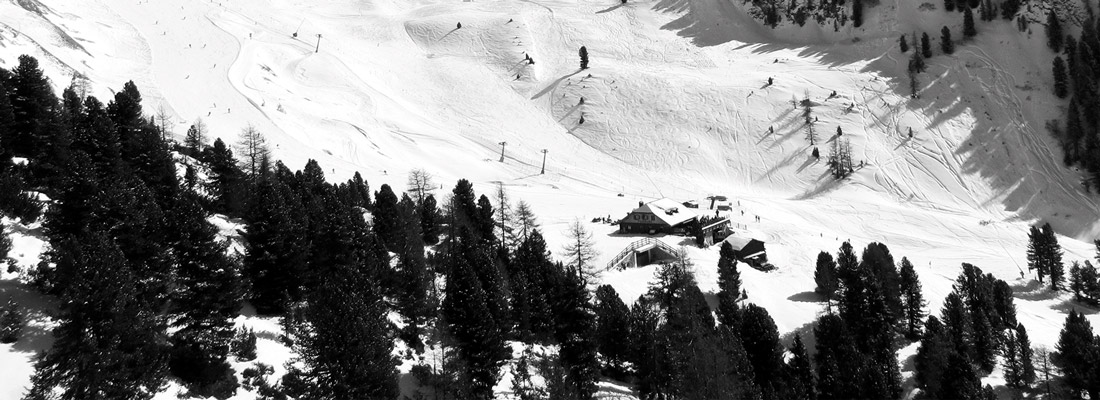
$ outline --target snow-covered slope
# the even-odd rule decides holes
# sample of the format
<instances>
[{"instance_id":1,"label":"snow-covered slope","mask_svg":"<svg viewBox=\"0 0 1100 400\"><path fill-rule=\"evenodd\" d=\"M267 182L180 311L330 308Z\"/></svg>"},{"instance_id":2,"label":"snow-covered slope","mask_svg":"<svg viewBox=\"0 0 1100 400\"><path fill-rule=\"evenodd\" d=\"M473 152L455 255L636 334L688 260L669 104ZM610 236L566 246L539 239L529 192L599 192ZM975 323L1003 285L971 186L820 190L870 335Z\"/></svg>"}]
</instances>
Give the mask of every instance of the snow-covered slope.
<instances>
[{"instance_id":1,"label":"snow-covered slope","mask_svg":"<svg viewBox=\"0 0 1100 400\"><path fill-rule=\"evenodd\" d=\"M0 66L12 67L21 53L38 57L57 86L85 81L89 93L104 98L129 79L138 83L149 114L164 110L179 135L199 117L219 136L232 143L240 129L251 123L266 135L276 156L295 169L317 158L333 179L343 180L359 170L374 188L385 182L401 189L409 169L424 168L448 189L456 178L469 178L485 194L498 183L534 205L553 246L559 246L565 225L574 218L621 217L640 200L669 197L685 200L719 192L738 201L731 215L741 228L766 242L775 273L744 272L750 300L769 308L782 332L802 332L822 307L804 294L812 289L812 263L818 250L833 251L847 238L858 248L876 240L917 264L932 310L938 310L962 262L970 262L1020 286L1020 316L1037 344L1053 344L1067 308L1066 297L1036 293L1023 279L1027 225L1049 221L1062 235L1068 261L1092 257L1089 241L1100 235L1100 206L1077 185L1079 174L1063 167L1056 143L1042 127L1065 105L1051 94L1050 58L1041 29L1020 33L1010 21L979 23L979 37L959 45L956 55L931 57L919 99L909 99L906 55L897 50L897 35L926 31L936 39L941 25L961 33L961 16L905 0L882 0L861 28L782 25L778 30L764 28L747 16L740 1L716 0L530 0L457 1L333 0L111 1L0 0ZM809 96L824 157L838 125L852 143L854 161L867 163L847 180L836 182L811 154L800 109L791 103ZM642 292L650 274L632 271L604 276L630 301ZM717 250L691 250L704 291L715 289ZM611 235L615 227L593 224L605 262L636 238ZM577 52L582 44L588 48L592 68L579 71ZM19 381L4 380L0 392L17 393Z\"/></svg>"}]
</instances>

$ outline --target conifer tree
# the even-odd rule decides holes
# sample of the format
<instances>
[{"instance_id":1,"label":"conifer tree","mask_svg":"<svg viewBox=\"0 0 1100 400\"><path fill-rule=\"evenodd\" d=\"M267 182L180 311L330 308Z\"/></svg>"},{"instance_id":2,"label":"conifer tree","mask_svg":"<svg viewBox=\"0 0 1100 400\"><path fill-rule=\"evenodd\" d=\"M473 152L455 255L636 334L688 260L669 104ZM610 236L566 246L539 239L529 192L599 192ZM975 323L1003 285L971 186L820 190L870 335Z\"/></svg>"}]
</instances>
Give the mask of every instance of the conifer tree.
<instances>
[{"instance_id":1,"label":"conifer tree","mask_svg":"<svg viewBox=\"0 0 1100 400\"><path fill-rule=\"evenodd\" d=\"M899 39L899 47L901 52L904 53L908 52L909 48L909 44L906 38L905 34L902 34Z\"/></svg>"},{"instance_id":2,"label":"conifer tree","mask_svg":"<svg viewBox=\"0 0 1100 400\"><path fill-rule=\"evenodd\" d=\"M863 369L862 357L856 348L843 320L835 314L827 314L819 318L818 323L814 330L817 351L814 359L817 367L817 391L820 399L839 399L862 398L862 391L860 379L852 379L853 376L861 377Z\"/></svg>"},{"instance_id":3,"label":"conifer tree","mask_svg":"<svg viewBox=\"0 0 1100 400\"><path fill-rule=\"evenodd\" d=\"M955 10L955 4L956 0L944 0L944 6L945 10L950 12Z\"/></svg>"},{"instance_id":4,"label":"conifer tree","mask_svg":"<svg viewBox=\"0 0 1100 400\"><path fill-rule=\"evenodd\" d=\"M1063 252L1055 234L1049 223L1045 223L1042 228L1044 248L1044 257L1047 263L1051 287L1052 290L1060 290L1064 279L1064 265L1062 261Z\"/></svg>"},{"instance_id":5,"label":"conifer tree","mask_svg":"<svg viewBox=\"0 0 1100 400\"><path fill-rule=\"evenodd\" d=\"M1064 35L1059 18L1053 8L1048 13L1045 29L1047 37L1047 44L1050 49L1056 52L1060 52L1062 49Z\"/></svg>"},{"instance_id":6,"label":"conifer tree","mask_svg":"<svg viewBox=\"0 0 1100 400\"><path fill-rule=\"evenodd\" d=\"M818 254L816 267L814 277L816 285L815 292L823 296L828 300L831 300L835 294L838 286L837 273L837 265L831 254L823 251Z\"/></svg>"},{"instance_id":7,"label":"conifer tree","mask_svg":"<svg viewBox=\"0 0 1100 400\"><path fill-rule=\"evenodd\" d=\"M209 164L210 172L210 179L208 191L214 194L214 211L231 216L242 216L246 207L244 190L245 186L244 174L237 166L237 161L234 157L232 151L220 138L214 140L213 146L204 149L203 159Z\"/></svg>"},{"instance_id":8,"label":"conifer tree","mask_svg":"<svg viewBox=\"0 0 1100 400\"><path fill-rule=\"evenodd\" d=\"M1035 270L1040 282L1043 282L1044 277L1049 274L1049 264L1046 259L1045 246L1044 242L1045 238L1037 226L1031 226L1028 236L1029 240L1028 244L1027 257L1029 270Z\"/></svg>"},{"instance_id":9,"label":"conifer tree","mask_svg":"<svg viewBox=\"0 0 1100 400\"><path fill-rule=\"evenodd\" d=\"M585 281L579 269L570 267L564 277L559 293L555 298L556 320L558 325L556 334L560 347L559 358L567 370L567 383L580 400L591 400L596 391L596 385L599 375L600 367L597 355L597 342L591 339L596 333L596 319L590 303Z\"/></svg>"},{"instance_id":10,"label":"conifer tree","mask_svg":"<svg viewBox=\"0 0 1100 400\"><path fill-rule=\"evenodd\" d=\"M931 46L930 38L926 31L921 34L920 51L924 59L931 58L933 56Z\"/></svg>"},{"instance_id":11,"label":"conifer tree","mask_svg":"<svg viewBox=\"0 0 1100 400\"><path fill-rule=\"evenodd\" d=\"M495 301L483 287L483 283L478 274L478 270L484 267L473 265L470 260L474 256L466 254L473 251L473 235L464 227L458 239L463 245L455 248L455 253L446 256L449 264L441 317L448 328L448 332L455 342L465 379L469 383L470 399L489 400L493 395L492 389L496 382L496 376L509 355L505 343L505 334L502 323L490 309Z\"/></svg>"},{"instance_id":12,"label":"conifer tree","mask_svg":"<svg viewBox=\"0 0 1100 400\"><path fill-rule=\"evenodd\" d=\"M293 193L282 181L273 177L260 180L245 219L250 226L243 234L247 249L244 259L244 274L251 284L250 303L262 314L279 314L286 311L290 303L300 301L304 293L303 288L307 259L303 247L306 242L307 228L295 210L301 208Z\"/></svg>"},{"instance_id":13,"label":"conifer tree","mask_svg":"<svg viewBox=\"0 0 1100 400\"><path fill-rule=\"evenodd\" d=\"M1064 98L1068 95L1067 73L1064 60L1060 56L1056 56L1053 63L1054 90L1057 97Z\"/></svg>"},{"instance_id":14,"label":"conifer tree","mask_svg":"<svg viewBox=\"0 0 1100 400\"><path fill-rule=\"evenodd\" d=\"M953 291L946 297L943 308L941 311L941 317L945 332L950 341L952 347L955 352L968 355L971 354L971 347L974 333L971 320L962 297L959 296L957 292Z\"/></svg>"},{"instance_id":15,"label":"conifer tree","mask_svg":"<svg viewBox=\"0 0 1100 400\"><path fill-rule=\"evenodd\" d=\"M205 123L200 119L196 119L195 123L190 126L187 131L184 144L189 156L196 157L200 154L206 143L206 130Z\"/></svg>"},{"instance_id":16,"label":"conifer tree","mask_svg":"<svg viewBox=\"0 0 1100 400\"><path fill-rule=\"evenodd\" d=\"M1010 20L1014 18L1020 7L1020 0L1006 0L1001 3L1001 8L1003 19Z\"/></svg>"},{"instance_id":17,"label":"conifer tree","mask_svg":"<svg viewBox=\"0 0 1100 400\"><path fill-rule=\"evenodd\" d=\"M589 61L588 56L588 52L585 46L581 46L579 51L580 63L580 68L583 70L588 68L588 63Z\"/></svg>"},{"instance_id":18,"label":"conifer tree","mask_svg":"<svg viewBox=\"0 0 1100 400\"><path fill-rule=\"evenodd\" d=\"M1016 339L1021 368L1021 373L1020 378L1024 384L1029 384L1035 380L1036 376L1033 361L1033 353L1028 335L1026 329L1022 323L1016 326L1014 334Z\"/></svg>"},{"instance_id":19,"label":"conifer tree","mask_svg":"<svg viewBox=\"0 0 1100 400\"><path fill-rule=\"evenodd\" d=\"M944 373L943 379L942 398L953 399L972 399L976 400L981 399L981 390L980 381L977 374L970 362L965 356L957 353L951 353L948 357L947 367Z\"/></svg>"},{"instance_id":20,"label":"conifer tree","mask_svg":"<svg viewBox=\"0 0 1100 400\"><path fill-rule=\"evenodd\" d=\"M399 233L402 223L399 219L398 202L398 198L391 188L388 184L382 184L374 196L375 200L373 206L372 221L373 231L385 244L388 250L395 252L403 246L404 235Z\"/></svg>"},{"instance_id":21,"label":"conifer tree","mask_svg":"<svg viewBox=\"0 0 1100 400\"><path fill-rule=\"evenodd\" d=\"M904 307L905 336L910 340L918 340L921 336L922 322L926 314L923 309L925 305L923 297L923 292L921 284L913 266L908 259L903 257L901 261L900 280L903 307Z\"/></svg>"},{"instance_id":22,"label":"conifer tree","mask_svg":"<svg viewBox=\"0 0 1100 400\"><path fill-rule=\"evenodd\" d=\"M616 379L624 379L626 372L626 363L629 358L629 315L630 311L613 287L609 285L601 285L596 290L594 310L596 315L596 329L595 340L598 346L599 352L606 360L604 368L608 375Z\"/></svg>"},{"instance_id":23,"label":"conifer tree","mask_svg":"<svg viewBox=\"0 0 1100 400\"><path fill-rule=\"evenodd\" d=\"M743 346L754 371L755 381L763 392L766 398L774 398L782 388L783 382L784 365L782 357L783 350L780 344L777 328L766 309L750 303L741 312L739 332Z\"/></svg>"},{"instance_id":24,"label":"conifer tree","mask_svg":"<svg viewBox=\"0 0 1100 400\"><path fill-rule=\"evenodd\" d=\"M176 280L181 288L174 296L174 308L179 312L171 324L179 329L172 336L173 349L170 364L173 375L192 385L192 392L203 396L230 397L236 390L236 379L226 359L234 333L232 318L236 316L243 294L240 276L236 265L226 257L226 244L217 242L217 229L207 221L196 192L184 192L172 214L173 249L177 259Z\"/></svg>"},{"instance_id":25,"label":"conifer tree","mask_svg":"<svg viewBox=\"0 0 1100 400\"><path fill-rule=\"evenodd\" d=\"M168 370L165 322L158 312L138 297L137 278L117 245L106 234L94 232L80 238L73 237L57 244L49 256L58 269L68 271L72 283L59 287L60 309L60 323L54 330L55 342L49 351L39 357L35 364L35 373L31 380L32 386L24 398L30 400L58 399L67 400L90 399L151 399L165 385Z\"/></svg>"},{"instance_id":26,"label":"conifer tree","mask_svg":"<svg viewBox=\"0 0 1100 400\"><path fill-rule=\"evenodd\" d=\"M719 252L720 257L718 263L718 283L719 287L717 316L720 323L733 329L738 329L738 303L741 293L741 282L740 273L737 268L736 254L729 242L723 242Z\"/></svg>"},{"instance_id":27,"label":"conifer tree","mask_svg":"<svg viewBox=\"0 0 1100 400\"><path fill-rule=\"evenodd\" d=\"M852 14L853 26L858 28L862 25L863 21L863 7L862 0L853 0L852 5Z\"/></svg>"},{"instance_id":28,"label":"conifer tree","mask_svg":"<svg viewBox=\"0 0 1100 400\"><path fill-rule=\"evenodd\" d=\"M812 400L817 400L817 395L815 388L815 380L816 380L807 350L801 339L801 335L796 334L794 340L790 349L791 357L787 364L787 370L786 374L790 385L790 393L793 398Z\"/></svg>"},{"instance_id":29,"label":"conifer tree","mask_svg":"<svg viewBox=\"0 0 1100 400\"><path fill-rule=\"evenodd\" d=\"M397 206L399 226L398 234L403 236L400 241L403 247L396 249L398 264L398 280L400 287L397 304L399 312L405 317L406 326L401 333L401 338L412 347L419 347L421 343L420 337L422 326L426 324L430 318L429 300L428 296L432 280L431 273L427 270L418 211L414 202L406 193Z\"/></svg>"},{"instance_id":30,"label":"conifer tree","mask_svg":"<svg viewBox=\"0 0 1100 400\"><path fill-rule=\"evenodd\" d=\"M954 354L954 350L944 327L935 316L929 316L925 325L925 329L914 361L915 371L915 379L918 387L920 388L932 398L942 398L942 393L944 382L944 374L947 367L949 355Z\"/></svg>"},{"instance_id":31,"label":"conifer tree","mask_svg":"<svg viewBox=\"0 0 1100 400\"><path fill-rule=\"evenodd\" d=\"M477 237L481 240L486 241L491 243L495 241L495 236L494 232L496 224L495 221L495 212L491 202L487 196L481 195L478 200L477 205L477 216L476 221Z\"/></svg>"},{"instance_id":32,"label":"conifer tree","mask_svg":"<svg viewBox=\"0 0 1100 400\"><path fill-rule=\"evenodd\" d=\"M428 194L424 198L424 200L418 204L419 217L423 242L427 245L434 245L438 243L440 230L439 223L439 212L437 203L433 194Z\"/></svg>"},{"instance_id":33,"label":"conifer tree","mask_svg":"<svg viewBox=\"0 0 1100 400\"><path fill-rule=\"evenodd\" d=\"M950 29L946 26L944 26L941 31L941 48L944 54L953 54L954 50L954 44L952 40L951 35Z\"/></svg>"},{"instance_id":34,"label":"conifer tree","mask_svg":"<svg viewBox=\"0 0 1100 400\"><path fill-rule=\"evenodd\" d=\"M964 7L964 25L963 30L964 38L971 38L977 35L972 9L969 7Z\"/></svg>"},{"instance_id":35,"label":"conifer tree","mask_svg":"<svg viewBox=\"0 0 1100 400\"><path fill-rule=\"evenodd\" d=\"M306 328L297 335L296 348L305 367L301 373L308 389L296 398L303 399L357 399L388 400L397 397L397 361L393 354L393 328L387 317L387 308L381 292L372 282L371 274L379 270L385 261L365 254L354 264L332 266L317 290L312 291L309 296L309 303L304 312Z\"/></svg>"},{"instance_id":36,"label":"conifer tree","mask_svg":"<svg viewBox=\"0 0 1100 400\"><path fill-rule=\"evenodd\" d=\"M48 80L34 57L23 55L18 57L18 65L11 71L9 95L11 110L14 117L10 133L3 136L4 142L1 146L14 156L29 157L40 155L39 151L50 148L50 142L57 133L57 116L55 111L58 101Z\"/></svg>"},{"instance_id":37,"label":"conifer tree","mask_svg":"<svg viewBox=\"0 0 1100 400\"><path fill-rule=\"evenodd\" d=\"M1092 358L1097 349L1097 339L1087 318L1075 310L1071 310L1060 333L1055 352L1051 356L1054 365L1060 368L1063 373L1066 385L1075 392L1087 391L1091 397L1097 394L1100 384L1093 377L1097 367Z\"/></svg>"}]
</instances>

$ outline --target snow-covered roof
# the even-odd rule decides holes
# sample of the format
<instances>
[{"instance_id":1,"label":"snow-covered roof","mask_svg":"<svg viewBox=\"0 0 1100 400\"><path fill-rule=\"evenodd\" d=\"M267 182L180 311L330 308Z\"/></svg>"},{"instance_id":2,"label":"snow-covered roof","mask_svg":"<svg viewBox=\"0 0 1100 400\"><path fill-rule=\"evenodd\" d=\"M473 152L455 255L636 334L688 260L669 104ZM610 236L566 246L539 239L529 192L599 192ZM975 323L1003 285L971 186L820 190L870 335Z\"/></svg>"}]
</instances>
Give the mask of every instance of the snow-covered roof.
<instances>
[{"instance_id":1,"label":"snow-covered roof","mask_svg":"<svg viewBox=\"0 0 1100 400\"><path fill-rule=\"evenodd\" d=\"M635 213L651 213L663 222L670 226L674 226L688 221L697 217L697 214L680 203L668 198L663 198L646 204L634 210Z\"/></svg>"},{"instance_id":2,"label":"snow-covered roof","mask_svg":"<svg viewBox=\"0 0 1100 400\"><path fill-rule=\"evenodd\" d=\"M732 248L736 251L742 250L749 242L753 240L752 238L738 237L740 236L730 235L723 241L731 244Z\"/></svg>"}]
</instances>

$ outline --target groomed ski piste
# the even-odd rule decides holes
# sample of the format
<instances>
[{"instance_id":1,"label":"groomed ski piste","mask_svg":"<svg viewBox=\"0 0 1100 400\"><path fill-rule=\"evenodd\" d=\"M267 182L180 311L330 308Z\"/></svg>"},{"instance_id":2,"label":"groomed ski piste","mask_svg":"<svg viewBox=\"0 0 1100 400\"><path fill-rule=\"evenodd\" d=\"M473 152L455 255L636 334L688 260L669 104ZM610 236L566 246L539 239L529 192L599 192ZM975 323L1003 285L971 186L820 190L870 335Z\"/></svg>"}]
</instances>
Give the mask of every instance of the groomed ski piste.
<instances>
[{"instance_id":1,"label":"groomed ski piste","mask_svg":"<svg viewBox=\"0 0 1100 400\"><path fill-rule=\"evenodd\" d=\"M533 206L552 249L562 248L567 224L578 218L595 233L601 266L640 236L618 235L614 225L587 222L597 217L621 218L640 202L666 197L682 201L716 194L730 196L738 234L764 240L774 272L740 268L749 300L768 309L787 343L800 333L812 350L812 322L825 308L812 293L814 261L819 250L833 253L847 239L859 250L871 242L886 243L895 257L908 257L918 270L931 313L937 314L964 261L1013 284L1019 316L1036 346L1053 347L1068 310L1076 306L1097 326L1097 311L1072 305L1069 294L1041 289L1026 266L1027 227L1048 221L1060 235L1067 263L1094 257L1091 241L1100 236L1100 203L1080 186L1082 174L1061 164L1061 151L1043 124L1059 117L1066 104L1052 95L1051 58L1040 24L1023 33L1010 21L982 22L976 38L959 43L955 55L929 58L919 98L910 98L907 59L896 46L900 33L927 32L936 39L941 25L961 33L962 16L907 0L885 0L867 12L863 28L784 25L772 30L751 19L740 0L534 0L432 1L176 0L0 0L0 66L12 68L21 54L36 56L59 91L75 81L103 100L132 79L143 95L146 114L166 114L178 139L197 118L230 144L249 123L265 134L274 156L296 170L316 158L331 180L345 180L358 170L375 190L384 182L400 190L410 169L426 169L448 194L457 178L471 179L478 193L491 193L498 184ZM48 300L19 285L17 274L3 272L0 296L12 295L35 314L28 335L13 345L0 345L0 398L20 398L29 382L35 352L49 348ZM260 336L258 361L274 366L278 378L293 353L277 341L278 320L254 317L245 311L238 324L254 327ZM598 281L614 286L628 304L645 291L656 267L604 272ZM25 268L36 264L44 248L39 227L3 220L14 232L16 263ZM832 179L824 161L838 126L850 141L857 170L845 180ZM717 249L686 246L703 292L715 292ZM812 158L800 100L810 98L822 159ZM899 351L905 377L911 377L916 343ZM579 70L578 48L587 47L591 69ZM509 377L505 367L497 397L509 398ZM673 246L688 245L688 237L660 237ZM172 399L180 389L173 384L157 398ZM998 368L983 383L1004 384ZM235 399L253 399L256 394L240 389ZM605 390L621 394L623 388L608 382ZM226 233L234 227L219 220Z\"/></svg>"}]
</instances>

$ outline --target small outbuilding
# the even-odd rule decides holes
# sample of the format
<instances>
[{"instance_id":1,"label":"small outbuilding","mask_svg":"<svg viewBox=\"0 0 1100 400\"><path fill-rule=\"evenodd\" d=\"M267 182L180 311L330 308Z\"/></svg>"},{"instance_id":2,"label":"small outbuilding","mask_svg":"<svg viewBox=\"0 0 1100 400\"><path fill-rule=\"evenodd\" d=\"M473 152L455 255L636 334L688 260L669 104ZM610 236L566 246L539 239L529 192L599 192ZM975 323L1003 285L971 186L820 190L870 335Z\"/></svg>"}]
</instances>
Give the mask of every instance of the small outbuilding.
<instances>
[{"instance_id":1,"label":"small outbuilding","mask_svg":"<svg viewBox=\"0 0 1100 400\"><path fill-rule=\"evenodd\" d=\"M757 267L767 262L766 252L764 242L756 239L743 237L735 235L730 235L722 242L729 243L734 250L738 260L745 262Z\"/></svg>"}]
</instances>

